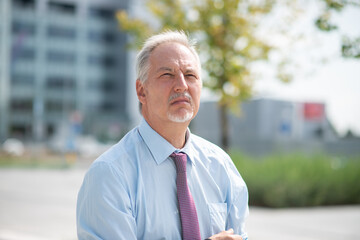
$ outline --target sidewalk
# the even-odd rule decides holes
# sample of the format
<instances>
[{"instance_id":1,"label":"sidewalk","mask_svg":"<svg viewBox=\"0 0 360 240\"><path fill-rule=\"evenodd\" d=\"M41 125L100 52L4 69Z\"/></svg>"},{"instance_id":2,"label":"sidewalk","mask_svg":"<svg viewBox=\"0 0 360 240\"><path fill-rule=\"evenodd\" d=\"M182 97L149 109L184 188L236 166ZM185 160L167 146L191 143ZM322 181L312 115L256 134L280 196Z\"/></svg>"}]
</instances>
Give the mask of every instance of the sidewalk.
<instances>
[{"instance_id":1,"label":"sidewalk","mask_svg":"<svg viewBox=\"0 0 360 240\"><path fill-rule=\"evenodd\" d=\"M81 184L85 171L84 169L55 170L27 169L0 169L0 240L76 240L75 209L77 192ZM250 215L246 225L250 240L336 240L342 239L351 240L360 240L360 206L347 206L343 207L330 207L295 209L284 209L280 210L257 208L250 208Z\"/></svg>"},{"instance_id":2,"label":"sidewalk","mask_svg":"<svg viewBox=\"0 0 360 240\"><path fill-rule=\"evenodd\" d=\"M247 229L250 240L337 240L341 239L352 240L360 240L360 206L342 206L340 207L323 207L309 208L287 209L274 209L250 208L250 215L247 222Z\"/></svg>"}]
</instances>

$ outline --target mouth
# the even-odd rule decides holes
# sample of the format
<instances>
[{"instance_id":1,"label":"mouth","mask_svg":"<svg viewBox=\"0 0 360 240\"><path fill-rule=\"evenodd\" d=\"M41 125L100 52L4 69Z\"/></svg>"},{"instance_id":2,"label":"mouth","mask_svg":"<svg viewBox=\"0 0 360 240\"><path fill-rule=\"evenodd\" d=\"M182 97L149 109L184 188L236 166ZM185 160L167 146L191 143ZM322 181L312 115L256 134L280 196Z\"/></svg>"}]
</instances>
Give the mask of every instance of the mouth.
<instances>
[{"instance_id":1,"label":"mouth","mask_svg":"<svg viewBox=\"0 0 360 240\"><path fill-rule=\"evenodd\" d=\"M182 104L190 104L190 100L188 98L184 97L181 97L177 98L171 101L170 103L171 105Z\"/></svg>"},{"instance_id":2,"label":"mouth","mask_svg":"<svg viewBox=\"0 0 360 240\"><path fill-rule=\"evenodd\" d=\"M192 103L190 94L186 93L179 93L172 95L169 99L169 103L170 105L183 104L187 104L191 105Z\"/></svg>"}]
</instances>

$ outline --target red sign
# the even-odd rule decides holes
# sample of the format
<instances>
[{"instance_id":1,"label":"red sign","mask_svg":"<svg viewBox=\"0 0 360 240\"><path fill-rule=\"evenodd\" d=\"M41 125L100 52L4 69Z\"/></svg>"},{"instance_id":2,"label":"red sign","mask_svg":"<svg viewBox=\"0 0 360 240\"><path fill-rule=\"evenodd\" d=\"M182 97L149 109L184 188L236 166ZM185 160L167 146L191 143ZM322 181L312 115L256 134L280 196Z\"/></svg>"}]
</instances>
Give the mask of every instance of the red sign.
<instances>
[{"instance_id":1,"label":"red sign","mask_svg":"<svg viewBox=\"0 0 360 240\"><path fill-rule=\"evenodd\" d=\"M325 108L324 104L320 103L304 103L304 116L305 120L321 120L324 118L325 112Z\"/></svg>"}]
</instances>

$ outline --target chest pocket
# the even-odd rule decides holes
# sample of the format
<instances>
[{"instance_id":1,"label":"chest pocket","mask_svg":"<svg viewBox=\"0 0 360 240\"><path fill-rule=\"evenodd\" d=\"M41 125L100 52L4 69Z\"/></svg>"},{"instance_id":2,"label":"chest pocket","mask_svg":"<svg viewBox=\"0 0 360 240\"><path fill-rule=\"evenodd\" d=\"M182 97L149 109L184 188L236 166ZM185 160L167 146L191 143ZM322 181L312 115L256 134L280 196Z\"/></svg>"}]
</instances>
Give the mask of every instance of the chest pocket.
<instances>
[{"instance_id":1,"label":"chest pocket","mask_svg":"<svg viewBox=\"0 0 360 240\"><path fill-rule=\"evenodd\" d=\"M209 203L208 206L210 215L211 223L211 231L214 233L212 234L218 233L225 230L226 219L227 213L227 204L225 203Z\"/></svg>"}]
</instances>

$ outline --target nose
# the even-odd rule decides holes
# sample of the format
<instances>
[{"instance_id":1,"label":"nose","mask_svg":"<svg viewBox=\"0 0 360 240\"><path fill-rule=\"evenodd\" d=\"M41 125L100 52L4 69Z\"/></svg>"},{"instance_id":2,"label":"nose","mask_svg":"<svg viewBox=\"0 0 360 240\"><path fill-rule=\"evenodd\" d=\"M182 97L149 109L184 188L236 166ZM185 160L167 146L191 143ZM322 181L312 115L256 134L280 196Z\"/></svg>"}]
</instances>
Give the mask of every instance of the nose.
<instances>
[{"instance_id":1,"label":"nose","mask_svg":"<svg viewBox=\"0 0 360 240\"><path fill-rule=\"evenodd\" d=\"M174 88L175 92L184 92L188 90L188 85L184 75L180 72L175 79Z\"/></svg>"}]
</instances>

